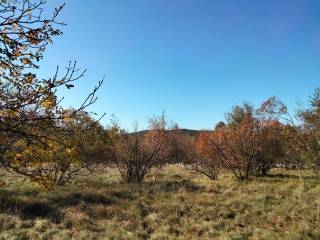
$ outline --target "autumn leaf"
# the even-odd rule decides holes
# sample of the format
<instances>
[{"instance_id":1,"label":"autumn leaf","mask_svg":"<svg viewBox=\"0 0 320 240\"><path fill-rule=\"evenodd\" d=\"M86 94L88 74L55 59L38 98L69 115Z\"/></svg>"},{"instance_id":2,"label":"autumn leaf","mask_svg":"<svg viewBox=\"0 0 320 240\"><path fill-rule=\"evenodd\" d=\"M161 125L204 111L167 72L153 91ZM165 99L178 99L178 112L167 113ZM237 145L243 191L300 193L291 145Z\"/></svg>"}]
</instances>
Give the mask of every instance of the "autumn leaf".
<instances>
[{"instance_id":1,"label":"autumn leaf","mask_svg":"<svg viewBox=\"0 0 320 240\"><path fill-rule=\"evenodd\" d=\"M42 106L46 109L50 109L51 108L55 105L53 101L49 99L47 99L42 102Z\"/></svg>"}]
</instances>

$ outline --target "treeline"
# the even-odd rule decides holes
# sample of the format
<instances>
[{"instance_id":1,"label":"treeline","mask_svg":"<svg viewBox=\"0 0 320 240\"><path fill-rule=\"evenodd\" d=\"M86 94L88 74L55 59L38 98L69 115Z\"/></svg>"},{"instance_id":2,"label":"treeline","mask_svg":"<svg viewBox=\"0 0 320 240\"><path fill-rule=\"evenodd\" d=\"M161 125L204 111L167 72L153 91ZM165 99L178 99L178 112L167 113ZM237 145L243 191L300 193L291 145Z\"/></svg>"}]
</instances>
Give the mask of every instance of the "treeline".
<instances>
[{"instance_id":1,"label":"treeline","mask_svg":"<svg viewBox=\"0 0 320 240\"><path fill-rule=\"evenodd\" d=\"M5 169L28 177L47 189L52 189L58 185L63 185L77 176L87 173L93 174L98 171L107 171L111 168L117 168L123 180L130 183L143 181L145 176L154 168L160 169L167 164L183 164L186 168L204 175L213 180L218 178L221 170L227 170L240 180L248 179L253 176L265 176L274 168L297 169L302 177L302 171L308 170L318 174L320 170L320 89L317 89L310 99L308 108L298 111L293 118L289 113L285 105L274 97L267 99L258 109L248 103L234 107L226 115L226 121L218 123L213 130L200 131L196 134L190 134L186 131L179 129L178 124L168 122L164 114L150 119L148 130L138 131L136 125L133 132L129 132L121 128L118 122L113 120L109 126L105 128L88 113L81 111L74 114L74 110L64 111L69 117L59 121L46 122L46 130L52 128L50 138L43 137L41 142L29 142L29 138L10 139L10 135L6 136L10 141L10 147L2 155L1 161Z\"/></svg>"},{"instance_id":2,"label":"treeline","mask_svg":"<svg viewBox=\"0 0 320 240\"><path fill-rule=\"evenodd\" d=\"M294 117L287 111L287 107L276 97L272 97L262 103L258 109L255 109L253 105L245 103L241 106L232 107L232 111L226 114L226 123L222 122L218 123L213 131L202 133L194 139L194 151L198 154L189 163L191 168L213 179L218 178L219 170L223 168L229 170L237 179L246 179L252 176L266 176L272 168L276 168L297 169L301 177L302 170L310 170L317 174L320 169L320 144L319 140L320 128L320 90L317 88L309 102L308 108L299 110Z\"/></svg>"},{"instance_id":3,"label":"treeline","mask_svg":"<svg viewBox=\"0 0 320 240\"><path fill-rule=\"evenodd\" d=\"M298 110L293 116L289 113L286 106L276 97L272 97L263 102L259 108L255 108L252 104L248 103L238 106L234 106L226 115L226 121L218 123L213 130L201 131L196 135L191 135L179 129L177 124L168 124L164 115L150 120L149 130L142 134L140 132L128 133L121 129L115 124L113 129L118 129L114 143L114 153L110 161L115 163L125 181L130 182L140 182L152 167L160 167L169 163L177 163L182 164L187 168L198 172L213 180L218 178L221 169L229 170L236 178L243 180L253 176L266 176L274 168L297 169L301 178L303 169L318 174L320 170L320 91L318 87L309 100L308 108Z\"/></svg>"},{"instance_id":4,"label":"treeline","mask_svg":"<svg viewBox=\"0 0 320 240\"><path fill-rule=\"evenodd\" d=\"M78 70L75 63L70 63L62 74L59 67L50 79L43 79L37 75L38 63L42 58L47 45L51 43L53 38L62 34L58 27L64 26L57 18L64 5L54 9L52 17L43 17L42 12L46 2L42 0L8 0L0 3L0 138L0 162L3 169L25 176L47 189L52 189L58 185L62 185L82 174L116 167L125 182L141 182L153 168L159 168L170 163L179 163L212 179L217 179L221 169L228 169L237 179L246 179L252 176L267 175L273 167L296 168L300 173L305 169L318 173L320 169L320 92L318 88L310 99L308 108L299 110L293 117L289 113L285 105L275 97L268 99L257 109L249 103L234 107L226 115L226 121L218 124L213 130L203 131L198 134L187 134L175 124L168 122L164 115L149 119L149 130L128 132L121 128L116 121L112 121L110 127L102 127L98 120L93 119L87 108L97 100L96 93L102 84L101 80L76 108L66 109L61 106L62 99L56 94L59 89L72 89L77 81L85 74Z\"/></svg>"}]
</instances>

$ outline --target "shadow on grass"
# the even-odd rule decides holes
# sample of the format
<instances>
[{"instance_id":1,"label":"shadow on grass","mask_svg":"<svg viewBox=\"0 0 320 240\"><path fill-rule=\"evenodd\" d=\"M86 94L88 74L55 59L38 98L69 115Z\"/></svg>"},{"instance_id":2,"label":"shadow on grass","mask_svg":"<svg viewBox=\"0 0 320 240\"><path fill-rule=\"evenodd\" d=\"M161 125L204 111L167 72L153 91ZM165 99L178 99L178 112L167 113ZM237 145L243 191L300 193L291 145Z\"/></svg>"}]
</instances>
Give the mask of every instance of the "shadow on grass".
<instances>
[{"instance_id":1,"label":"shadow on grass","mask_svg":"<svg viewBox=\"0 0 320 240\"><path fill-rule=\"evenodd\" d=\"M113 206L121 208L125 206L124 202L133 201L141 197L146 193L153 195L160 193L173 193L181 191L194 192L201 191L202 187L189 180L177 178L180 180L154 181L149 181L138 184L117 183L107 186L104 192L100 193L94 192L94 189L89 191L83 190L81 193L79 189L72 191L73 190L67 191L57 192L53 194L50 193L41 200L37 199L39 193L35 191L33 194L26 194L23 191L5 190L0 191L0 213L19 216L22 219L29 220L39 218L43 218L55 223L60 223L63 219L63 210L70 207L75 207L79 209L83 209L78 206L85 206L89 207L94 205Z\"/></svg>"},{"instance_id":2,"label":"shadow on grass","mask_svg":"<svg viewBox=\"0 0 320 240\"><path fill-rule=\"evenodd\" d=\"M14 197L16 193L9 191L1 191L0 196L0 212L5 213L9 215L18 215L21 219L25 220L37 218L45 218L55 223L60 223L62 215L59 210L46 202L42 201L35 200L32 198L29 200L24 200L20 198Z\"/></svg>"},{"instance_id":3,"label":"shadow on grass","mask_svg":"<svg viewBox=\"0 0 320 240\"><path fill-rule=\"evenodd\" d=\"M269 174L265 176L258 176L252 177L247 181L256 182L274 183L278 183L283 182L290 180L300 180L300 176L298 175L290 174L276 173L272 173L274 174ZM311 175L307 176L302 176L302 180L320 180L320 177L315 175Z\"/></svg>"},{"instance_id":4,"label":"shadow on grass","mask_svg":"<svg viewBox=\"0 0 320 240\"><path fill-rule=\"evenodd\" d=\"M91 192L80 192L76 191L78 192L71 192L66 194L53 196L48 198L48 200L51 204L56 206L60 208L76 206L81 203L81 204L90 205L114 205L118 204L123 200L133 200L134 198L130 192L128 191L122 191L108 192L104 194ZM117 188L115 185L115 189Z\"/></svg>"},{"instance_id":5,"label":"shadow on grass","mask_svg":"<svg viewBox=\"0 0 320 240\"><path fill-rule=\"evenodd\" d=\"M300 179L300 176L299 175L287 174L278 173L276 174L269 174L265 177L271 178L288 179ZM310 180L315 179L320 179L319 176L315 175L310 175L308 176L302 176L302 179L309 179L307 180L312 179Z\"/></svg>"},{"instance_id":6,"label":"shadow on grass","mask_svg":"<svg viewBox=\"0 0 320 240\"><path fill-rule=\"evenodd\" d=\"M85 193L75 192L69 194L59 195L51 197L48 199L50 203L59 207L69 207L78 205L79 203L90 204L98 204L109 205L114 204L114 200L110 197L95 193Z\"/></svg>"}]
</instances>

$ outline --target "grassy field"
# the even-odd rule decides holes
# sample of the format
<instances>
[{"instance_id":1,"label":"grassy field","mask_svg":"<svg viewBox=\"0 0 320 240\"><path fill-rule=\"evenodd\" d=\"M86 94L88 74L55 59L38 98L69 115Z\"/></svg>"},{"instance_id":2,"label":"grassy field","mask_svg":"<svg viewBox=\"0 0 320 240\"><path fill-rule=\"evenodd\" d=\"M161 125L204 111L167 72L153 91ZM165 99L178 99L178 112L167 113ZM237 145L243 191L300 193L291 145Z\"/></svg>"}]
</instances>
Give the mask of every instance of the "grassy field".
<instances>
[{"instance_id":1,"label":"grassy field","mask_svg":"<svg viewBox=\"0 0 320 240\"><path fill-rule=\"evenodd\" d=\"M308 175L301 181L296 172L273 172L273 176L253 179L245 182L239 182L226 173L216 181L211 181L206 178L177 166L168 166L161 173L156 172L148 176L146 182L140 184L128 184L122 183L119 176L116 172L89 177L85 177L67 186L59 188L52 192L43 192L36 185L30 184L28 180L12 175L7 174L6 179L9 185L1 189L0 202L0 239L6 240L13 239L55 239L59 240L64 239L175 239L289 239L320 239L320 215L318 207L320 203L320 179Z\"/></svg>"}]
</instances>

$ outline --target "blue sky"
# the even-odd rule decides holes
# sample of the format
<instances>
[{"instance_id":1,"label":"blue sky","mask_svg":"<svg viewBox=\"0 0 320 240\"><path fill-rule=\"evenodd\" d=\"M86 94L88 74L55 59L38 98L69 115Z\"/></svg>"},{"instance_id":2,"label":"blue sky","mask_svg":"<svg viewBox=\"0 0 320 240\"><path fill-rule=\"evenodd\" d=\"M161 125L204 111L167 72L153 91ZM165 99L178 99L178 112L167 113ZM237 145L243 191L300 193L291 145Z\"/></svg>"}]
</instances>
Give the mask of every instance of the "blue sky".
<instances>
[{"instance_id":1,"label":"blue sky","mask_svg":"<svg viewBox=\"0 0 320 240\"><path fill-rule=\"evenodd\" d=\"M54 44L49 47L41 64L40 73L47 77L54 73L56 65L65 66L69 60L78 60L78 67L88 69L85 77L79 81L75 89L61 93L65 95L64 106L77 106L99 79L106 75L105 83L98 94L98 102L89 109L98 113L108 113L101 123L106 124L113 112L118 117L124 128L130 128L136 119L142 128L146 127L146 118L165 110L168 118L179 123L180 127L196 129L212 128L217 122L224 119L224 113L234 105L247 101L258 104L269 96L277 95L293 110L297 103L305 100L320 83L320 1L302 0L133 0L67 0L65 9L59 18L69 25L62 28L64 35L55 39ZM48 8L58 5L60 1L51 1Z\"/></svg>"}]
</instances>

